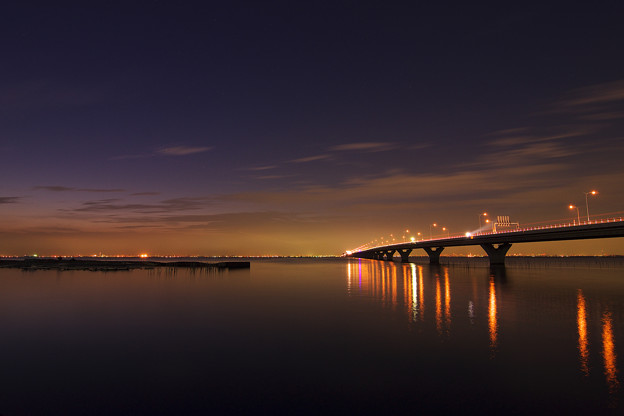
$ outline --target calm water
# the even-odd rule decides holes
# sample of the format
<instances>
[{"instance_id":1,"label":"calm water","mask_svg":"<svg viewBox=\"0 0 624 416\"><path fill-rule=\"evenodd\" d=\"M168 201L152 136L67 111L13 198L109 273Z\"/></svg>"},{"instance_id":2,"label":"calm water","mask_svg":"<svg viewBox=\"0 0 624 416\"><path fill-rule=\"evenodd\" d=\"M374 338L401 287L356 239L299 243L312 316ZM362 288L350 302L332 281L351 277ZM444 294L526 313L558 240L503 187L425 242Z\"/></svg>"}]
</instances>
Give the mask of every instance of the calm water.
<instances>
[{"instance_id":1,"label":"calm water","mask_svg":"<svg viewBox=\"0 0 624 416\"><path fill-rule=\"evenodd\" d=\"M89 272L0 270L0 415L98 414L257 414L265 412L305 414L431 414L473 410L486 414L547 414L551 413L622 414L624 410L624 266L607 262L526 261L513 263L504 270L491 270L476 261L433 267L426 264L406 264L350 259L253 261L250 270L211 272L167 271Z\"/></svg>"}]
</instances>

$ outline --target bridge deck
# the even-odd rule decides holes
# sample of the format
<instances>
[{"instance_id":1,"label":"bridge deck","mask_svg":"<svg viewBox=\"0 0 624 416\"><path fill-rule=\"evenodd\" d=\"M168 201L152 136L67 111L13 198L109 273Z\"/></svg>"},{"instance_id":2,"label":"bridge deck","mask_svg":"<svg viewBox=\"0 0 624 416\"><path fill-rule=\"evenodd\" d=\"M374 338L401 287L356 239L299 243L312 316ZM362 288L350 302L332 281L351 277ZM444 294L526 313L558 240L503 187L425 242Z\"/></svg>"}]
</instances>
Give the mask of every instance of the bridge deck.
<instances>
[{"instance_id":1,"label":"bridge deck","mask_svg":"<svg viewBox=\"0 0 624 416\"><path fill-rule=\"evenodd\" d=\"M479 234L467 236L458 236L379 246L357 251L349 255L353 257L373 257L382 253L411 250L421 248L428 252L433 262L434 258L430 252L430 249L462 246L481 245L486 249L495 245L504 245L508 247L513 243L523 243L604 238L624 237L624 221L620 218L587 224L563 226L552 226L512 231Z\"/></svg>"}]
</instances>

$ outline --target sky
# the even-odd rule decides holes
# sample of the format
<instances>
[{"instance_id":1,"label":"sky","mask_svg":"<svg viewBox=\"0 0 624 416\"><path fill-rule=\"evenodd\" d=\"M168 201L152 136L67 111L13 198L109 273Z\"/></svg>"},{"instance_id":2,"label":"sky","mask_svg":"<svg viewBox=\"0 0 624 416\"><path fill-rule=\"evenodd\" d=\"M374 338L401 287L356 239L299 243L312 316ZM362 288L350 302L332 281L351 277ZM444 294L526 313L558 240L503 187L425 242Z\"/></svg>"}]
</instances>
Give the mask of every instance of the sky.
<instances>
[{"instance_id":1,"label":"sky","mask_svg":"<svg viewBox=\"0 0 624 416\"><path fill-rule=\"evenodd\" d=\"M154 254L164 255L333 255L376 239L429 234L433 222L455 235L479 229L479 214L506 215L522 225L569 222L578 215L572 204L586 217L585 192L595 189L600 193L587 199L592 218L624 216L624 24L624 4L615 1L588 5L519 2L492 6L461 2L372 2L352 1L278 2L144 1L122 2L14 2L2 7L0 91L0 255ZM509 254L624 254L624 239L614 239L515 245ZM483 254L478 247L448 249L448 253Z\"/></svg>"}]
</instances>

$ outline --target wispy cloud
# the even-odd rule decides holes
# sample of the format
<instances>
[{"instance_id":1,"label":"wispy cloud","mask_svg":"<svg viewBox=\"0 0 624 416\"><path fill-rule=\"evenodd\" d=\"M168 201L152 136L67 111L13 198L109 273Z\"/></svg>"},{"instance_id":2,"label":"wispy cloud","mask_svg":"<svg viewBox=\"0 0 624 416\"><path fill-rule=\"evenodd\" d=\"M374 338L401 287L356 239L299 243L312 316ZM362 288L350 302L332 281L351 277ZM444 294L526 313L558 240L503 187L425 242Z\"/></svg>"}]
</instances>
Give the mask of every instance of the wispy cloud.
<instances>
[{"instance_id":1,"label":"wispy cloud","mask_svg":"<svg viewBox=\"0 0 624 416\"><path fill-rule=\"evenodd\" d=\"M7 204L18 203L21 198L22 197L0 197L0 204Z\"/></svg>"},{"instance_id":2,"label":"wispy cloud","mask_svg":"<svg viewBox=\"0 0 624 416\"><path fill-rule=\"evenodd\" d=\"M266 166L251 167L245 169L247 170L252 171L261 171L274 169L278 166L274 165L268 165Z\"/></svg>"},{"instance_id":3,"label":"wispy cloud","mask_svg":"<svg viewBox=\"0 0 624 416\"><path fill-rule=\"evenodd\" d=\"M551 142L569 138L582 136L588 133L590 130L579 130L556 134L539 136L541 135L527 135L500 137L493 140L488 144L501 147L524 145L545 142Z\"/></svg>"},{"instance_id":4,"label":"wispy cloud","mask_svg":"<svg viewBox=\"0 0 624 416\"><path fill-rule=\"evenodd\" d=\"M56 192L85 192L104 193L125 192L125 189L117 188L110 189L100 188L78 188L62 186L36 186L31 189L36 190L42 190Z\"/></svg>"},{"instance_id":5,"label":"wispy cloud","mask_svg":"<svg viewBox=\"0 0 624 416\"><path fill-rule=\"evenodd\" d=\"M261 176L256 176L255 179L266 180L276 179L280 179L285 178L291 176L289 175L263 175Z\"/></svg>"},{"instance_id":6,"label":"wispy cloud","mask_svg":"<svg viewBox=\"0 0 624 416\"><path fill-rule=\"evenodd\" d=\"M559 103L569 106L583 106L591 104L598 104L624 100L624 80L619 80L617 81L594 85L573 90L569 95L570 96Z\"/></svg>"},{"instance_id":7,"label":"wispy cloud","mask_svg":"<svg viewBox=\"0 0 624 416\"><path fill-rule=\"evenodd\" d=\"M320 154L322 155L318 155L300 158L294 159L289 161L289 162L294 163L306 163L310 162L323 160L327 160L331 158L331 155L325 154Z\"/></svg>"},{"instance_id":8,"label":"wispy cloud","mask_svg":"<svg viewBox=\"0 0 624 416\"><path fill-rule=\"evenodd\" d=\"M616 81L593 85L572 90L567 93L559 100L554 103L550 113L571 114L578 118L592 122L604 122L624 119L624 110L622 107L624 104L624 80L618 80Z\"/></svg>"},{"instance_id":9,"label":"wispy cloud","mask_svg":"<svg viewBox=\"0 0 624 416\"><path fill-rule=\"evenodd\" d=\"M350 143L333 146L328 149L331 151L367 151L372 152L387 151L396 148L396 144L388 142L353 142L355 143Z\"/></svg>"},{"instance_id":10,"label":"wispy cloud","mask_svg":"<svg viewBox=\"0 0 624 416\"><path fill-rule=\"evenodd\" d=\"M174 146L172 147L165 147L157 150L157 154L168 156L184 156L193 154L202 153L213 149L213 147L207 146L202 147L182 146Z\"/></svg>"},{"instance_id":11,"label":"wispy cloud","mask_svg":"<svg viewBox=\"0 0 624 416\"><path fill-rule=\"evenodd\" d=\"M169 213L179 211L197 210L205 207L209 204L210 198L202 197L183 197L164 200L153 204L145 204L125 203L120 199L107 199L87 201L77 208L69 209L63 209L64 212L73 212L77 213L84 212L117 212L121 211L145 214L164 213Z\"/></svg>"},{"instance_id":12,"label":"wispy cloud","mask_svg":"<svg viewBox=\"0 0 624 416\"><path fill-rule=\"evenodd\" d=\"M502 166L486 169L466 169L462 171L439 174L415 174L396 172L381 176L355 177L332 186L302 186L299 190L247 192L222 196L223 200L228 201L257 204L268 209L280 209L295 212L315 211L320 212L348 212L350 216L356 214L352 207L372 204L378 204L386 209L402 203L431 207L439 206L441 200L465 201L470 202L485 195L494 194L498 197L532 187L547 188L554 184L558 185L561 178L559 174L566 166L550 163L544 163L528 166Z\"/></svg>"},{"instance_id":13,"label":"wispy cloud","mask_svg":"<svg viewBox=\"0 0 624 416\"><path fill-rule=\"evenodd\" d=\"M111 160L141 159L162 156L186 156L206 152L212 150L213 146L190 146L181 145L177 146L161 147L150 153L130 154L120 155L112 157Z\"/></svg>"},{"instance_id":14,"label":"wispy cloud","mask_svg":"<svg viewBox=\"0 0 624 416\"><path fill-rule=\"evenodd\" d=\"M137 193L132 193L129 195L134 196L154 196L162 194L159 192L135 192Z\"/></svg>"}]
</instances>

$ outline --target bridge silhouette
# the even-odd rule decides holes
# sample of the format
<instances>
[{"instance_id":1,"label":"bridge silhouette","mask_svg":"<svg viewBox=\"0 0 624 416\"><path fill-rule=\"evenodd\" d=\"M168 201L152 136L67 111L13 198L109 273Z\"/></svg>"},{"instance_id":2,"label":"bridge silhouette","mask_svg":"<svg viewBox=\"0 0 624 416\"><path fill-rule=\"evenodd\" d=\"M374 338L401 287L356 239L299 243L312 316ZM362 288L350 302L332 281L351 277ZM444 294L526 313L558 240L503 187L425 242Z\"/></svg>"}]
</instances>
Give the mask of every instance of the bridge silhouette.
<instances>
[{"instance_id":1,"label":"bridge silhouette","mask_svg":"<svg viewBox=\"0 0 624 416\"><path fill-rule=\"evenodd\" d=\"M453 236L442 238L383 245L347 252L345 256L352 257L392 261L395 253L399 253L402 262L407 262L412 251L416 249L424 249L429 257L430 263L438 265L441 252L447 247L470 246L477 245L481 246L488 256L491 265L504 265L506 255L513 243L524 243L607 238L624 237L624 221L622 217L585 222L579 225L573 224L553 225L547 226L526 228L514 230L469 234L465 236Z\"/></svg>"}]
</instances>

